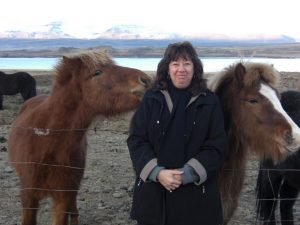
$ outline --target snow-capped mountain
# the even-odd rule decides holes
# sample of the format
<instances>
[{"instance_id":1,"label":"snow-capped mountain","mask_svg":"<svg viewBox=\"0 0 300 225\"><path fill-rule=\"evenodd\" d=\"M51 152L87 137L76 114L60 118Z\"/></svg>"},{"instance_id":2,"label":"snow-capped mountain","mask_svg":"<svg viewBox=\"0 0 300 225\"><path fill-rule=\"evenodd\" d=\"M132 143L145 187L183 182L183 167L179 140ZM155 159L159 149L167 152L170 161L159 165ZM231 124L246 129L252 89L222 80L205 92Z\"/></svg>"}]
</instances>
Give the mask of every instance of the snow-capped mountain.
<instances>
[{"instance_id":1,"label":"snow-capped mountain","mask_svg":"<svg viewBox=\"0 0 300 225\"><path fill-rule=\"evenodd\" d=\"M2 32L0 32L0 38L4 38L23 39L49 39L68 38L74 38L73 36L65 33L62 29L62 22L51 22L53 23L46 24L41 31L36 31L32 32L30 31L26 31L26 29L22 30L9 30Z\"/></svg>"},{"instance_id":2,"label":"snow-capped mountain","mask_svg":"<svg viewBox=\"0 0 300 225\"><path fill-rule=\"evenodd\" d=\"M24 30L11 30L0 32L0 38L21 39L59 39L63 38L84 39L110 39L117 40L140 39L166 40L167 39L187 39L200 40L222 42L230 42L235 41L268 42L268 41L280 43L292 43L297 41L290 37L283 35L273 35L261 34L238 36L232 36L223 34L213 33L203 33L185 34L181 34L173 32L168 32L154 28L144 26L134 25L120 25L114 26L102 32L96 32L88 34L85 34L85 37L79 36L75 34L65 32L63 29L63 22L57 21L45 25L41 31L36 31L32 32Z\"/></svg>"},{"instance_id":3,"label":"snow-capped mountain","mask_svg":"<svg viewBox=\"0 0 300 225\"><path fill-rule=\"evenodd\" d=\"M121 39L172 39L181 38L179 37L181 36L176 33L171 33L160 30L153 28L144 26L132 25L119 25L110 28L103 32L98 34L97 38Z\"/></svg>"},{"instance_id":4,"label":"snow-capped mountain","mask_svg":"<svg viewBox=\"0 0 300 225\"><path fill-rule=\"evenodd\" d=\"M209 40L224 41L228 40L232 41L263 40L261 41L274 40L281 40L285 42L294 42L295 40L287 36L281 35L256 34L248 35L232 36L223 34L213 33L204 33L184 34L174 33L167 32L153 28L143 26L131 25L118 25L111 28L100 34L94 36L98 38L119 39L198 39Z\"/></svg>"}]
</instances>

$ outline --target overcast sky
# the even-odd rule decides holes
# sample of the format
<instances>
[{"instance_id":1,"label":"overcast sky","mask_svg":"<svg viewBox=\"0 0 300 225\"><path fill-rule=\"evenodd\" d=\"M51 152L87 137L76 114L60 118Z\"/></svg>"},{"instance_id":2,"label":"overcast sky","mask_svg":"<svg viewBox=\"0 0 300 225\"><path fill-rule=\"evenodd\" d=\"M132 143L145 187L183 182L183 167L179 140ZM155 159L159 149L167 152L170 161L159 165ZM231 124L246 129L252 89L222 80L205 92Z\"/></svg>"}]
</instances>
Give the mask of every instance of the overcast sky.
<instances>
[{"instance_id":1,"label":"overcast sky","mask_svg":"<svg viewBox=\"0 0 300 225\"><path fill-rule=\"evenodd\" d=\"M43 27L51 22L62 22L62 29L67 33L83 37L87 36L91 33L98 33L117 25L131 24L145 26L151 28L159 29L163 31L187 34L212 33L241 36L254 34L277 35L283 34L295 38L300 41L300 31L299 27L300 19L300 8L298 7L297 0L199 0L84 0L80 1L72 0L1 0L0 27L0 31L11 30L41 31Z\"/></svg>"}]
</instances>

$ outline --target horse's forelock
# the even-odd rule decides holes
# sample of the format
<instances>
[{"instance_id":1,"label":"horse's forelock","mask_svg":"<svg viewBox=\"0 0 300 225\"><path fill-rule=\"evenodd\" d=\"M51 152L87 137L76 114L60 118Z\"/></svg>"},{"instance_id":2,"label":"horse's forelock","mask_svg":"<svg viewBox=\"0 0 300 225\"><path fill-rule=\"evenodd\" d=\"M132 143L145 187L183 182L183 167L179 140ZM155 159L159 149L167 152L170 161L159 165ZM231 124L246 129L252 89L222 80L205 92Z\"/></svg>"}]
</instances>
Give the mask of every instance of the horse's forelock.
<instances>
[{"instance_id":1,"label":"horse's forelock","mask_svg":"<svg viewBox=\"0 0 300 225\"><path fill-rule=\"evenodd\" d=\"M104 66L114 64L116 63L104 52L102 51L91 51L89 52L85 52L73 57L78 57L88 69L92 70L96 69L98 65Z\"/></svg>"},{"instance_id":2,"label":"horse's forelock","mask_svg":"<svg viewBox=\"0 0 300 225\"><path fill-rule=\"evenodd\" d=\"M84 67L86 67L89 72L92 73L100 66L104 66L114 64L116 63L107 55L105 51L103 51L97 50L99 51L93 50L95 51L82 51L76 54L72 54L64 56L62 60L57 64L56 69L56 75L57 73L56 79L58 83L63 84L67 83L69 79L70 81L72 71L78 67L80 62L81 62Z\"/></svg>"},{"instance_id":3,"label":"horse's forelock","mask_svg":"<svg viewBox=\"0 0 300 225\"><path fill-rule=\"evenodd\" d=\"M94 50L92 51L82 51L78 53L74 54L67 55L62 59L68 59L71 61L77 62L76 61L76 59L80 60L83 64L83 65L92 70L93 70L98 67L97 66L101 65L102 66L114 64L116 63L109 57L105 51L99 51ZM59 63L58 67L63 67L64 65L63 60Z\"/></svg>"}]
</instances>

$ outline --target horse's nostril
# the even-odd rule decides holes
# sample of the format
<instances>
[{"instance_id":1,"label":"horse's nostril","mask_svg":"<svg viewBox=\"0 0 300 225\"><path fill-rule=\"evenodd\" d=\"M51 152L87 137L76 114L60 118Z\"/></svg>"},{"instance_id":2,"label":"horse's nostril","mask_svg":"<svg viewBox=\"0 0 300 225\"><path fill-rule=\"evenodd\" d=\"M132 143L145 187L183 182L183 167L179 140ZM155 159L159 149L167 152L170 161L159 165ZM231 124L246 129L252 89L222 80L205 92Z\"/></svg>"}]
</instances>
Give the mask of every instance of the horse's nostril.
<instances>
[{"instance_id":1,"label":"horse's nostril","mask_svg":"<svg viewBox=\"0 0 300 225\"><path fill-rule=\"evenodd\" d=\"M288 130L284 132L284 138L288 144L292 144L292 143L294 139L292 134L290 130Z\"/></svg>"}]
</instances>

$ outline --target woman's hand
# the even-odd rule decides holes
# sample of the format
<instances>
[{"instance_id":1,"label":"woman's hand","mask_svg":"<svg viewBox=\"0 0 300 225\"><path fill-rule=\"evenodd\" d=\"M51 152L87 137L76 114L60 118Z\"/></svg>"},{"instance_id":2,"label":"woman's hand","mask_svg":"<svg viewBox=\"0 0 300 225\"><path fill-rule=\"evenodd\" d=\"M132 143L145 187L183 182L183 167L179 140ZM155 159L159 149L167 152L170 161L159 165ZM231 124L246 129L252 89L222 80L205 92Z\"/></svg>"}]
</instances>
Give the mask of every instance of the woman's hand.
<instances>
[{"instance_id":1,"label":"woman's hand","mask_svg":"<svg viewBox=\"0 0 300 225\"><path fill-rule=\"evenodd\" d=\"M171 170L169 169L163 169L158 173L157 178L157 180L169 191L171 192L177 188L182 184L182 180L181 176L183 172L176 169Z\"/></svg>"}]
</instances>

